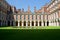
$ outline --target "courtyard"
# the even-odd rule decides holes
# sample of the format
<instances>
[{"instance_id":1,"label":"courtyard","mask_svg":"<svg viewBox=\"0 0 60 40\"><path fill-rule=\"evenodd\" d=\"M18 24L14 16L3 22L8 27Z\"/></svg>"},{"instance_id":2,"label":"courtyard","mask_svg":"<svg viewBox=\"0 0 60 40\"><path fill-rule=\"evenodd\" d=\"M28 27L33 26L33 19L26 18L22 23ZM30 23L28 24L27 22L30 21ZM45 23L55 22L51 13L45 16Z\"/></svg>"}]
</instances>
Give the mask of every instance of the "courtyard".
<instances>
[{"instance_id":1,"label":"courtyard","mask_svg":"<svg viewBox=\"0 0 60 40\"><path fill-rule=\"evenodd\" d=\"M26 0L28 1L24 0L26 1L22 0L24 1L20 0L19 1L17 0L12 1L14 0L10 1L12 0L0 0L0 40L60 40L60 0L50 0L52 1L44 0L45 1L41 0L32 0L34 1L30 0Z\"/></svg>"},{"instance_id":2,"label":"courtyard","mask_svg":"<svg viewBox=\"0 0 60 40\"><path fill-rule=\"evenodd\" d=\"M59 40L60 38L60 27L57 27L56 28L56 29L50 29L51 28L55 28L56 27L52 27L48 27L50 28L48 29L49 28L45 29L47 28L41 29L42 28L38 29L23 29L19 28L7 27L0 27L0 39L3 40Z\"/></svg>"}]
</instances>

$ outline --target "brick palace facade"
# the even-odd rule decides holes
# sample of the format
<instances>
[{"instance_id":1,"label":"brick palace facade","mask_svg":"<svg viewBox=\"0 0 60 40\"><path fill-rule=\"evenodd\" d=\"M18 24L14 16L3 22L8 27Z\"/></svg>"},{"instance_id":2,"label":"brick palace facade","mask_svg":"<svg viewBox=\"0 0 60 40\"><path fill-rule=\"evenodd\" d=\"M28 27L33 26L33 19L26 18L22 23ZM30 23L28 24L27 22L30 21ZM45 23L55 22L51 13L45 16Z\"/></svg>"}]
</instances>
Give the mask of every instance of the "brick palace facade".
<instances>
[{"instance_id":1,"label":"brick palace facade","mask_svg":"<svg viewBox=\"0 0 60 40\"><path fill-rule=\"evenodd\" d=\"M26 11L24 11L23 7L22 9L18 9L17 11L16 7L10 5L4 0L0 0L0 26L12 26L25 27L23 26L28 27L28 26L30 27L34 26L32 27L39 26L60 26L60 0L50 0L52 1L48 4L47 4L40 9L38 10L36 10L36 6L34 6L34 12L31 12L30 7L31 6L28 6L28 10Z\"/></svg>"}]
</instances>

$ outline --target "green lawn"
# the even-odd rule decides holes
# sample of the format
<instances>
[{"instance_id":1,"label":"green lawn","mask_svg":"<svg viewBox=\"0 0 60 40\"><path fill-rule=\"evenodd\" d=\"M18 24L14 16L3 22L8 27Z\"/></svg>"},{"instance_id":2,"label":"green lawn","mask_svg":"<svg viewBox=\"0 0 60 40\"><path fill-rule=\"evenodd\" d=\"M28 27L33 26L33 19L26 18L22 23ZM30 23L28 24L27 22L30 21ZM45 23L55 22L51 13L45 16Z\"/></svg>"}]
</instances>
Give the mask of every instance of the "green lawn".
<instances>
[{"instance_id":1,"label":"green lawn","mask_svg":"<svg viewBox=\"0 0 60 40\"><path fill-rule=\"evenodd\" d=\"M20 28L8 27L0 27L0 40L60 40L60 27L45 27L47 28L43 27L39 27L39 29L28 29ZM55 29L50 29L53 28ZM57 28L57 29L56 30L56 28Z\"/></svg>"}]
</instances>

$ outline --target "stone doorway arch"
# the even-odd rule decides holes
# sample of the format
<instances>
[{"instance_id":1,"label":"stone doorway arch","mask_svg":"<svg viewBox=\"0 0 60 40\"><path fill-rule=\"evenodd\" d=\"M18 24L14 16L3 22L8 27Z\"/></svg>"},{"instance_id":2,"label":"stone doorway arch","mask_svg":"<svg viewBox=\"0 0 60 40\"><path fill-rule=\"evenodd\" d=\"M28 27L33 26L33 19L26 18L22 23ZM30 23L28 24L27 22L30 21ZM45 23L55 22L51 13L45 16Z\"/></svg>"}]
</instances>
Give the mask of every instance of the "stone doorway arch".
<instances>
[{"instance_id":1,"label":"stone doorway arch","mask_svg":"<svg viewBox=\"0 0 60 40\"><path fill-rule=\"evenodd\" d=\"M38 26L38 21L36 21L36 26Z\"/></svg>"},{"instance_id":2,"label":"stone doorway arch","mask_svg":"<svg viewBox=\"0 0 60 40\"><path fill-rule=\"evenodd\" d=\"M26 21L24 21L24 26L26 26Z\"/></svg>"},{"instance_id":3,"label":"stone doorway arch","mask_svg":"<svg viewBox=\"0 0 60 40\"><path fill-rule=\"evenodd\" d=\"M12 27L13 25L13 20L12 22Z\"/></svg>"},{"instance_id":4,"label":"stone doorway arch","mask_svg":"<svg viewBox=\"0 0 60 40\"><path fill-rule=\"evenodd\" d=\"M16 21L16 26L18 26L18 21Z\"/></svg>"},{"instance_id":5,"label":"stone doorway arch","mask_svg":"<svg viewBox=\"0 0 60 40\"><path fill-rule=\"evenodd\" d=\"M20 26L22 26L22 21L20 21Z\"/></svg>"},{"instance_id":6,"label":"stone doorway arch","mask_svg":"<svg viewBox=\"0 0 60 40\"><path fill-rule=\"evenodd\" d=\"M28 21L28 26L30 26L30 21Z\"/></svg>"},{"instance_id":7,"label":"stone doorway arch","mask_svg":"<svg viewBox=\"0 0 60 40\"><path fill-rule=\"evenodd\" d=\"M42 22L40 20L39 25L40 26L42 26Z\"/></svg>"},{"instance_id":8,"label":"stone doorway arch","mask_svg":"<svg viewBox=\"0 0 60 40\"><path fill-rule=\"evenodd\" d=\"M49 26L49 22L47 20L47 26Z\"/></svg>"},{"instance_id":9,"label":"stone doorway arch","mask_svg":"<svg viewBox=\"0 0 60 40\"><path fill-rule=\"evenodd\" d=\"M8 26L10 26L10 21L8 21Z\"/></svg>"},{"instance_id":10,"label":"stone doorway arch","mask_svg":"<svg viewBox=\"0 0 60 40\"><path fill-rule=\"evenodd\" d=\"M32 26L34 26L34 21L32 21Z\"/></svg>"},{"instance_id":11,"label":"stone doorway arch","mask_svg":"<svg viewBox=\"0 0 60 40\"><path fill-rule=\"evenodd\" d=\"M44 27L45 25L45 21L43 21Z\"/></svg>"}]
</instances>

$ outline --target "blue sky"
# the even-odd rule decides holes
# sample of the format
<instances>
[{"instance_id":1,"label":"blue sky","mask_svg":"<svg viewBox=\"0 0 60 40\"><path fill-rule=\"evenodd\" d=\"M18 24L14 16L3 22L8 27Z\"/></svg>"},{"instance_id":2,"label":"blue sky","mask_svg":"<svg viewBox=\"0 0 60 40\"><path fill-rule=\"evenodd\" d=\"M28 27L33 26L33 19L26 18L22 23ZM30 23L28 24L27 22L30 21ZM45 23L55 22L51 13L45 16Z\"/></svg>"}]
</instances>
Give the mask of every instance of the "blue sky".
<instances>
[{"instance_id":1,"label":"blue sky","mask_svg":"<svg viewBox=\"0 0 60 40\"><path fill-rule=\"evenodd\" d=\"M25 11L27 11L29 5L31 9L30 9L33 13L34 9L34 7L35 5L37 10L41 8L41 7L50 2L50 0L6 0L10 5L14 6L18 9L20 9L24 8Z\"/></svg>"}]
</instances>

